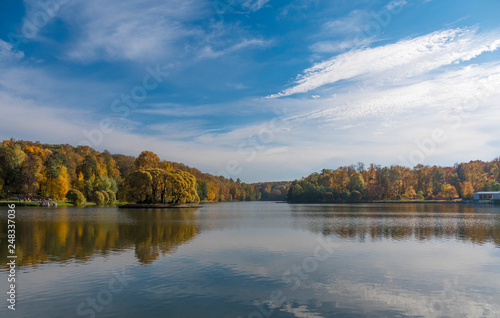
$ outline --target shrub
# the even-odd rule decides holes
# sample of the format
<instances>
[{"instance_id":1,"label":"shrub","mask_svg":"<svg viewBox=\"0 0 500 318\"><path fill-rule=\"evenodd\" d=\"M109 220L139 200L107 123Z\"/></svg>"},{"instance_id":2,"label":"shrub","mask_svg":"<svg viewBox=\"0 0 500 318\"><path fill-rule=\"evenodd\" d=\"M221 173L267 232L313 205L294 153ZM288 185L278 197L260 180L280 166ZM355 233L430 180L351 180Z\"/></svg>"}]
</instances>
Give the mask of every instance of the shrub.
<instances>
[{"instance_id":1,"label":"shrub","mask_svg":"<svg viewBox=\"0 0 500 318\"><path fill-rule=\"evenodd\" d=\"M422 200L424 199L424 195L422 191L418 191L417 195L417 199Z\"/></svg>"},{"instance_id":2,"label":"shrub","mask_svg":"<svg viewBox=\"0 0 500 318\"><path fill-rule=\"evenodd\" d=\"M359 191L355 190L351 192L349 196L349 200L354 202L356 201L360 201L362 199L362 195Z\"/></svg>"},{"instance_id":3,"label":"shrub","mask_svg":"<svg viewBox=\"0 0 500 318\"><path fill-rule=\"evenodd\" d=\"M85 198L83 194L78 190L74 189L70 189L66 195L67 200L76 206L82 206L85 202Z\"/></svg>"},{"instance_id":4,"label":"shrub","mask_svg":"<svg viewBox=\"0 0 500 318\"><path fill-rule=\"evenodd\" d=\"M115 193L111 190L107 190L106 193L107 193L109 198L107 204L114 204L116 201L116 197Z\"/></svg>"},{"instance_id":5,"label":"shrub","mask_svg":"<svg viewBox=\"0 0 500 318\"><path fill-rule=\"evenodd\" d=\"M98 205L102 205L106 204L106 202L104 194L100 191L97 191L92 194L91 201Z\"/></svg>"},{"instance_id":6,"label":"shrub","mask_svg":"<svg viewBox=\"0 0 500 318\"><path fill-rule=\"evenodd\" d=\"M109 200L109 194L105 191L98 191L101 192L103 194L104 198L104 204L108 204Z\"/></svg>"},{"instance_id":7,"label":"shrub","mask_svg":"<svg viewBox=\"0 0 500 318\"><path fill-rule=\"evenodd\" d=\"M346 189L344 189L341 194L341 196L342 200L347 201L350 199L350 195L351 195L350 191Z\"/></svg>"}]
</instances>

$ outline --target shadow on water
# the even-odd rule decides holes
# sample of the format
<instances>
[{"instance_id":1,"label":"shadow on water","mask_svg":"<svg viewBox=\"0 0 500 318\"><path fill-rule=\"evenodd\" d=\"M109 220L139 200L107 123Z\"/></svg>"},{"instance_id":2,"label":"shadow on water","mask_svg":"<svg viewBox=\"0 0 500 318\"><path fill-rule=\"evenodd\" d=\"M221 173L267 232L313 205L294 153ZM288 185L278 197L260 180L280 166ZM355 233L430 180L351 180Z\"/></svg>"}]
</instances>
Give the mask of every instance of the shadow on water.
<instances>
[{"instance_id":1,"label":"shadow on water","mask_svg":"<svg viewBox=\"0 0 500 318\"><path fill-rule=\"evenodd\" d=\"M342 239L357 240L361 241L387 239L398 240L417 239L415 240L454 239L479 244L494 243L496 247L500 247L500 207L489 205L480 206L456 204L362 204L346 205L291 205L292 215L295 219L295 225L316 233L321 233L328 236L332 235Z\"/></svg>"},{"instance_id":2,"label":"shadow on water","mask_svg":"<svg viewBox=\"0 0 500 318\"><path fill-rule=\"evenodd\" d=\"M19 266L33 266L50 262L64 263L73 260L86 262L98 255L106 255L134 248L136 259L142 264L152 264L158 257L175 251L176 247L186 243L193 239L199 231L197 209L139 210L118 210L114 208L87 208L83 209L67 208L55 209L31 208L24 210L18 209L16 224L16 253L18 257L17 262ZM7 239L4 235L0 240L0 258L7 259L8 243Z\"/></svg>"}]
</instances>

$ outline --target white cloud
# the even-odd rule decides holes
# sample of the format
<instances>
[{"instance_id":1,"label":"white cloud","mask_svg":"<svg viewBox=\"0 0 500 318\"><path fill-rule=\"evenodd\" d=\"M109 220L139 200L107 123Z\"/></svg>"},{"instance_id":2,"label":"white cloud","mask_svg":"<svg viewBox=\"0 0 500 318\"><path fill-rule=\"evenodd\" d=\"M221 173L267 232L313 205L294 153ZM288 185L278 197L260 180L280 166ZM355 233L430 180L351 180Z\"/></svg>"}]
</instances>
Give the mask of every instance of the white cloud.
<instances>
[{"instance_id":1,"label":"white cloud","mask_svg":"<svg viewBox=\"0 0 500 318\"><path fill-rule=\"evenodd\" d=\"M29 40L41 40L40 31L52 22L55 17L59 14L61 9L67 4L74 0L54 0L43 2L36 0L23 0L26 8L26 14L23 20L23 24L21 30L22 37Z\"/></svg>"},{"instance_id":2,"label":"white cloud","mask_svg":"<svg viewBox=\"0 0 500 318\"><path fill-rule=\"evenodd\" d=\"M73 59L88 61L100 59L111 59L146 60L162 56L168 58L176 53L176 41L194 36L202 32L194 27L190 27L187 23L203 18L209 9L208 2L200 0L175 0L167 2L156 0L151 0L143 2L128 0L118 2L109 0L76 0L68 4L60 14L73 34L74 40L69 49L68 56Z\"/></svg>"},{"instance_id":3,"label":"white cloud","mask_svg":"<svg viewBox=\"0 0 500 318\"><path fill-rule=\"evenodd\" d=\"M224 49L219 51L215 50L210 46L207 46L202 49L199 54L198 57L202 59L212 59L217 58L224 55L230 54L248 47L265 47L269 46L272 42L271 41L267 41L256 39L244 39L242 41Z\"/></svg>"},{"instance_id":4,"label":"white cloud","mask_svg":"<svg viewBox=\"0 0 500 318\"><path fill-rule=\"evenodd\" d=\"M390 11L394 10L394 9L403 7L407 5L409 3L405 0L395 0L386 5L385 8L386 9Z\"/></svg>"},{"instance_id":5,"label":"white cloud","mask_svg":"<svg viewBox=\"0 0 500 318\"><path fill-rule=\"evenodd\" d=\"M305 120L321 119L323 121L338 121L396 114L415 109L426 109L435 111L442 110L452 110L458 108L465 108L470 111L482 104L491 97L500 94L500 63L488 63L480 66L470 66L454 71L450 71L432 78L420 78L416 83L409 81L395 87L383 87L373 86L369 88L365 88L349 93L338 94L333 98L323 99L323 104L328 106L324 108L305 112L293 118Z\"/></svg>"},{"instance_id":6,"label":"white cloud","mask_svg":"<svg viewBox=\"0 0 500 318\"><path fill-rule=\"evenodd\" d=\"M255 12L263 8L270 0L246 0L242 2L241 6Z\"/></svg>"},{"instance_id":7,"label":"white cloud","mask_svg":"<svg viewBox=\"0 0 500 318\"><path fill-rule=\"evenodd\" d=\"M352 39L336 41L323 41L315 43L310 46L310 50L317 53L336 53L349 50L355 48L361 48L367 46L375 40L372 38L367 38L362 41L358 41L357 39Z\"/></svg>"},{"instance_id":8,"label":"white cloud","mask_svg":"<svg viewBox=\"0 0 500 318\"><path fill-rule=\"evenodd\" d=\"M331 21L329 21L323 24L323 32L324 32L330 35L351 35L362 31L362 28L371 17L369 13L363 10L354 10L344 17Z\"/></svg>"},{"instance_id":9,"label":"white cloud","mask_svg":"<svg viewBox=\"0 0 500 318\"><path fill-rule=\"evenodd\" d=\"M63 44L64 58L84 62L126 60L141 62L159 61L178 62L191 57L216 58L249 47L269 45L266 41L252 38L247 31L235 24L231 26L221 21L215 22L209 19L214 13L213 2L206 0L172 0L167 2L160 0L150 0L139 2L132 0L126 0L118 2L111 0L73 0L66 3L52 14L63 20L71 36L67 42ZM264 7L269 0L258 0L256 1L245 1L241 5L254 12ZM25 22L40 8L34 0L26 0L29 8ZM42 40L38 34L33 39ZM239 44L235 38L243 39ZM199 22L207 21L203 26ZM228 36L233 40L227 40Z\"/></svg>"},{"instance_id":10,"label":"white cloud","mask_svg":"<svg viewBox=\"0 0 500 318\"><path fill-rule=\"evenodd\" d=\"M447 137L446 142L437 144L431 155L424 157L421 163L451 165L455 162L468 161L472 159L490 160L497 156L497 148L500 143L500 137L491 136L488 132L493 130L500 117L500 112L496 106L500 99L500 63L489 63L449 71L439 75L407 80L397 86L379 87L349 87L347 91L328 97L296 99L268 99L259 101L265 109L284 109L285 126L271 121L275 116L266 121L232 127L222 131L203 132L194 140L200 144L209 144L215 149L223 149L227 156L211 172L223 171L228 160L237 160L243 169L241 177L246 180L259 181L253 176L266 176L267 180L273 180L297 178L325 168L333 168L359 161L372 162L385 165L398 164L408 165L408 156L415 150L419 150L417 142L431 138L434 129L443 130ZM454 111L465 107L466 113L463 119ZM245 109L244 103L239 103L236 109ZM220 104L214 111L223 111L224 107ZM259 141L259 133L269 137ZM202 112L209 109L208 105Z\"/></svg>"},{"instance_id":11,"label":"white cloud","mask_svg":"<svg viewBox=\"0 0 500 318\"><path fill-rule=\"evenodd\" d=\"M341 54L329 60L317 64L306 70L299 77L294 86L277 94L273 94L267 97L273 98L308 92L328 84L332 84L342 80L351 79L361 76L378 76L387 78L400 77L406 78L419 75L436 69L442 66L470 60L485 52L495 51L500 45L500 35L494 33L478 34L476 30L466 29L452 29L450 30L439 31L412 39L374 48L363 49Z\"/></svg>"},{"instance_id":12,"label":"white cloud","mask_svg":"<svg viewBox=\"0 0 500 318\"><path fill-rule=\"evenodd\" d=\"M7 61L13 59L17 59L15 60L21 59L24 57L24 53L21 51L17 52L13 50L13 45L0 39L0 62Z\"/></svg>"},{"instance_id":13,"label":"white cloud","mask_svg":"<svg viewBox=\"0 0 500 318\"><path fill-rule=\"evenodd\" d=\"M76 128L78 120L84 112L76 110L61 112L61 109L45 105L41 105L33 100L16 97L4 92L0 92L0 108L2 115L0 118L0 134L5 138L13 137L17 139L21 139L32 140L35 136L38 141L51 140L55 143L67 143L75 140L75 138L81 136Z\"/></svg>"}]
</instances>

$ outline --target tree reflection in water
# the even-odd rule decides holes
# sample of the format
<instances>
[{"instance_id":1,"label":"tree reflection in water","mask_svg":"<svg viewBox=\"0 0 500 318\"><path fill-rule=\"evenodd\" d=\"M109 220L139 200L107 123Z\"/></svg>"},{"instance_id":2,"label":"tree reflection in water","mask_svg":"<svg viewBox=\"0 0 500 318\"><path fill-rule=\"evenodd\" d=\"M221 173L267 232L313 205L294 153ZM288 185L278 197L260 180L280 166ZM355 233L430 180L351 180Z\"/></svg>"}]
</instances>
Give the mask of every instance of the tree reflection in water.
<instances>
[{"instance_id":1,"label":"tree reflection in water","mask_svg":"<svg viewBox=\"0 0 500 318\"><path fill-rule=\"evenodd\" d=\"M97 255L105 255L134 248L136 257L141 264L151 264L162 254L173 252L177 246L184 244L194 238L198 231L197 220L197 209L128 210L106 209L65 209L46 210L32 209L18 214L16 240L17 262L18 266L31 266L51 262L65 263L71 261L87 262ZM0 237L0 258L7 259L7 240Z\"/></svg>"},{"instance_id":2,"label":"tree reflection in water","mask_svg":"<svg viewBox=\"0 0 500 318\"><path fill-rule=\"evenodd\" d=\"M398 240L414 239L418 240L443 239L453 239L481 244L491 242L500 248L500 214L491 212L499 207L452 204L374 204L312 205L291 205L292 212L297 226L306 228L311 231L325 235L334 235L342 239L373 240L387 239Z\"/></svg>"}]
</instances>

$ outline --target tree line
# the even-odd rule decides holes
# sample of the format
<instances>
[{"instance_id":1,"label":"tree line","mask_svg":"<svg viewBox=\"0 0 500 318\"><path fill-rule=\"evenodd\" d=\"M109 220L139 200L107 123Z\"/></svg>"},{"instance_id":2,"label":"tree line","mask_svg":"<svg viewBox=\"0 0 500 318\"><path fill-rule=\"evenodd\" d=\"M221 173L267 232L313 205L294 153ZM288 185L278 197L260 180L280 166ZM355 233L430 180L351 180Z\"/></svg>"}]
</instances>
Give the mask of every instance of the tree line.
<instances>
[{"instance_id":1,"label":"tree line","mask_svg":"<svg viewBox=\"0 0 500 318\"><path fill-rule=\"evenodd\" d=\"M88 146L73 146L66 144L56 145L11 139L0 142L0 198L16 197L33 198L50 198L56 201L69 200L79 206L88 200L99 204L112 204L118 199L129 202L162 203L181 203L207 201L217 202L234 201L286 200L289 182L270 183L246 184L239 179L235 180L209 174L180 163L162 160L152 151L144 151L137 157L118 154L112 154L108 151L99 152Z\"/></svg>"},{"instance_id":2,"label":"tree line","mask_svg":"<svg viewBox=\"0 0 500 318\"><path fill-rule=\"evenodd\" d=\"M479 160L456 164L452 167L429 166L420 164L412 168L395 165L388 167L372 164L367 169L363 163L339 168L334 170L324 169L319 173L314 173L305 178L292 182L287 195L287 201L292 202L348 202L363 201L425 199L429 200L471 199L476 191L500 191L500 157L488 162L484 162Z\"/></svg>"},{"instance_id":3,"label":"tree line","mask_svg":"<svg viewBox=\"0 0 500 318\"><path fill-rule=\"evenodd\" d=\"M395 165L388 167L372 164L367 167L361 163L336 169L324 169L319 173L314 173L305 178L291 182L269 182L249 184L230 178L209 174L177 162L162 160L151 151L144 151L137 157L111 153L107 151L99 152L87 146L56 145L10 139L0 143L0 197L44 197L59 201L67 199L76 204L89 201L99 204L109 204L117 200L131 202L164 203L247 201L333 202L421 199L444 199L449 200L457 198L470 199L476 191L500 191L500 158L487 162L477 160L448 167L420 165L411 168Z\"/></svg>"}]
</instances>

